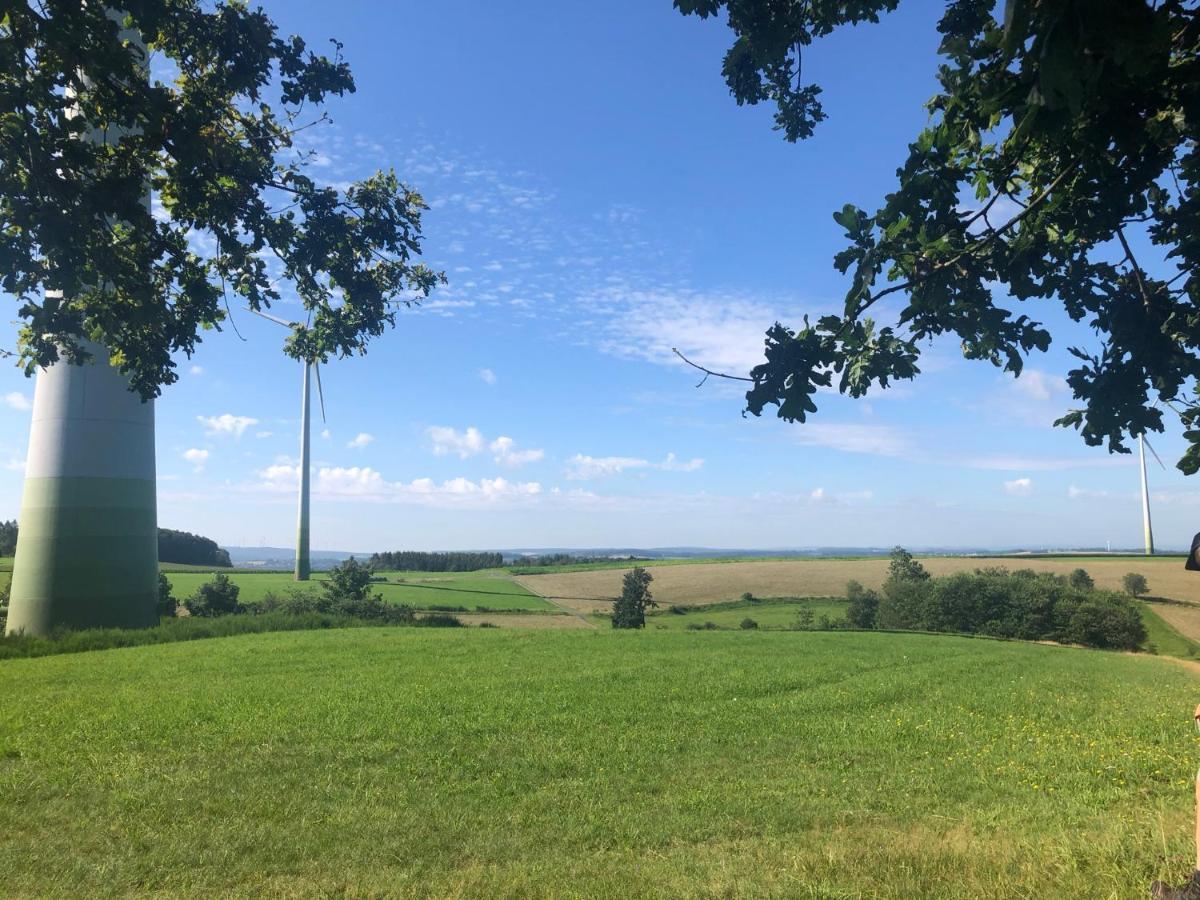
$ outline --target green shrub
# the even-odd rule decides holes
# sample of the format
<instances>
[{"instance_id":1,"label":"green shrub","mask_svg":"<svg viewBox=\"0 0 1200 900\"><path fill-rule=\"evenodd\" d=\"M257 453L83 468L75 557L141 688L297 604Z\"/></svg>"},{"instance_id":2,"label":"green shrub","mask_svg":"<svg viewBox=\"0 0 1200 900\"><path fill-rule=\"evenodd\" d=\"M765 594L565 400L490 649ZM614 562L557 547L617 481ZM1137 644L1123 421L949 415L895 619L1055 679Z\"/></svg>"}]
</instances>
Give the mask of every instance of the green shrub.
<instances>
[{"instance_id":1,"label":"green shrub","mask_svg":"<svg viewBox=\"0 0 1200 900\"><path fill-rule=\"evenodd\" d=\"M1146 594L1149 590L1148 584L1146 578L1142 575L1138 573L1128 573L1123 577L1122 584L1125 592L1131 596L1136 597Z\"/></svg>"},{"instance_id":2,"label":"green shrub","mask_svg":"<svg viewBox=\"0 0 1200 900\"><path fill-rule=\"evenodd\" d=\"M813 630L815 617L813 611L806 607L799 610L796 615L795 628L798 630Z\"/></svg>"},{"instance_id":3,"label":"green shrub","mask_svg":"<svg viewBox=\"0 0 1200 900\"><path fill-rule=\"evenodd\" d=\"M158 579L158 593L157 612L159 616L172 618L177 615L177 601L173 594L171 582L164 573L159 572Z\"/></svg>"},{"instance_id":4,"label":"green shrub","mask_svg":"<svg viewBox=\"0 0 1200 900\"><path fill-rule=\"evenodd\" d=\"M878 625L883 628L968 633L1029 640L1050 640L1103 648L1135 650L1145 641L1145 630L1138 610L1126 599L1114 593L1074 587L1068 577L1022 570L987 569L924 580L888 580L878 610Z\"/></svg>"},{"instance_id":5,"label":"green shrub","mask_svg":"<svg viewBox=\"0 0 1200 900\"><path fill-rule=\"evenodd\" d=\"M846 615L847 624L853 628L872 629L876 627L880 598L875 592L864 588L859 582L852 580L847 583L846 596L849 602Z\"/></svg>"},{"instance_id":6,"label":"green shrub","mask_svg":"<svg viewBox=\"0 0 1200 900\"><path fill-rule=\"evenodd\" d=\"M739 627L744 630L751 630L759 628L758 624L754 619L747 617L742 620Z\"/></svg>"},{"instance_id":7,"label":"green shrub","mask_svg":"<svg viewBox=\"0 0 1200 900\"><path fill-rule=\"evenodd\" d=\"M1072 587L1083 590L1092 590L1095 586L1092 578L1083 568L1077 568L1071 572L1068 578L1068 582Z\"/></svg>"},{"instance_id":8,"label":"green shrub","mask_svg":"<svg viewBox=\"0 0 1200 900\"><path fill-rule=\"evenodd\" d=\"M184 602L191 616L203 618L211 618L244 612L245 608L238 601L240 590L237 584L233 583L225 573L218 573L207 584L202 584L192 596Z\"/></svg>"},{"instance_id":9,"label":"green shrub","mask_svg":"<svg viewBox=\"0 0 1200 900\"><path fill-rule=\"evenodd\" d=\"M455 616L444 614L431 614L415 618L412 622L415 626L444 628L449 627L465 627L463 622Z\"/></svg>"},{"instance_id":10,"label":"green shrub","mask_svg":"<svg viewBox=\"0 0 1200 900\"><path fill-rule=\"evenodd\" d=\"M753 604L759 602L757 598L750 592L744 592L741 596L741 600L746 603Z\"/></svg>"}]
</instances>

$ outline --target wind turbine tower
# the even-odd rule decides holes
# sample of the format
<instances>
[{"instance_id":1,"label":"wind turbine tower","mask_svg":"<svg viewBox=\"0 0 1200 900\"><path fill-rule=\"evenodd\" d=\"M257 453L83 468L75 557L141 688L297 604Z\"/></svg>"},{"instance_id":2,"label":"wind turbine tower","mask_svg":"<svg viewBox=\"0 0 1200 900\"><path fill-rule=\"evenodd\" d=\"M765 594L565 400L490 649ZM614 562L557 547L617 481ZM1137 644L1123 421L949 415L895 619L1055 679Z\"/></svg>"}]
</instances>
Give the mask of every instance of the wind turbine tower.
<instances>
[{"instance_id":1,"label":"wind turbine tower","mask_svg":"<svg viewBox=\"0 0 1200 900\"><path fill-rule=\"evenodd\" d=\"M6 633L46 634L59 627L146 627L157 624L158 575L154 404L130 391L130 379L110 364L110 350L100 342L79 340L92 359L78 366L62 358L38 373L37 377ZM125 132L114 127L86 133L82 139L104 144L118 143ZM146 65L145 47L136 30L122 28L121 36ZM150 206L149 188L143 201Z\"/></svg>"},{"instance_id":2,"label":"wind turbine tower","mask_svg":"<svg viewBox=\"0 0 1200 900\"><path fill-rule=\"evenodd\" d=\"M299 581L309 581L311 573L310 550L310 364L306 362L303 367L302 402L298 515L294 580Z\"/></svg>"},{"instance_id":3,"label":"wind turbine tower","mask_svg":"<svg viewBox=\"0 0 1200 900\"><path fill-rule=\"evenodd\" d=\"M1142 510L1143 514L1144 549L1145 555L1150 556L1154 554L1153 534L1151 520L1149 501L1146 461L1146 443L1144 435L1139 435L1139 447L1141 478Z\"/></svg>"}]
</instances>

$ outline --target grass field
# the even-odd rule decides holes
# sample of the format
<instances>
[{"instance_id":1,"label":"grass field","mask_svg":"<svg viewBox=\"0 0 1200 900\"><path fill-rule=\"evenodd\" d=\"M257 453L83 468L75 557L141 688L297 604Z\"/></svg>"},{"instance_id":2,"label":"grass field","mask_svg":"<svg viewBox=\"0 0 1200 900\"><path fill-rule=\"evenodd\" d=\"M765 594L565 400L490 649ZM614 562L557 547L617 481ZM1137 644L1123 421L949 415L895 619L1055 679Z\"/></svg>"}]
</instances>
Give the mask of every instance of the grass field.
<instances>
[{"instance_id":1,"label":"grass field","mask_svg":"<svg viewBox=\"0 0 1200 900\"><path fill-rule=\"evenodd\" d=\"M392 574L388 583L378 583L372 587L389 602L406 603L421 609L433 606L461 606L473 611L478 607L496 610L547 611L556 608L506 577L470 575L436 575L407 573L401 576ZM228 573L241 590L239 598L243 603L257 603L269 592L284 594L299 587L288 572L234 572ZM211 579L213 570L205 572L168 573L175 596L181 600L192 594L202 584ZM318 588L325 575L321 573L314 573L311 587ZM404 583L397 583L402 576Z\"/></svg>"},{"instance_id":2,"label":"grass field","mask_svg":"<svg viewBox=\"0 0 1200 900\"><path fill-rule=\"evenodd\" d=\"M844 596L846 581L856 579L868 587L879 588L886 576L888 559L862 558L684 564L654 567L651 589L657 602L669 604L697 604L730 601L747 592L764 597ZM932 574L937 576L998 565L1010 569L1027 568L1064 574L1080 567L1087 569L1101 588L1120 589L1122 576L1132 570L1146 575L1152 595L1200 603L1200 574L1184 570L1182 558L1077 558L1029 559L1022 557L998 559L935 557L920 560ZM618 596L625 568L520 576L516 580L542 596L558 599L562 604L587 613L607 608L607 599Z\"/></svg>"},{"instance_id":3,"label":"grass field","mask_svg":"<svg viewBox=\"0 0 1200 900\"><path fill-rule=\"evenodd\" d=\"M1153 647L1156 653L1183 658L1193 658L1200 654L1200 645L1179 630L1163 613L1172 607L1167 604L1157 603L1153 604L1139 601L1137 605L1142 613L1142 620L1147 630L1146 648ZM1196 613L1200 613L1200 608L1186 607Z\"/></svg>"},{"instance_id":4,"label":"grass field","mask_svg":"<svg viewBox=\"0 0 1200 900\"><path fill-rule=\"evenodd\" d=\"M81 896L167 893L188 896L475 896L1126 897L1142 895L1153 876L1180 877L1190 866L1191 777L1198 749L1189 720L1200 680L1181 665L1153 658L949 637L839 633L667 633L357 630L262 635L8 662L0 668L0 855L9 895Z\"/></svg>"}]
</instances>

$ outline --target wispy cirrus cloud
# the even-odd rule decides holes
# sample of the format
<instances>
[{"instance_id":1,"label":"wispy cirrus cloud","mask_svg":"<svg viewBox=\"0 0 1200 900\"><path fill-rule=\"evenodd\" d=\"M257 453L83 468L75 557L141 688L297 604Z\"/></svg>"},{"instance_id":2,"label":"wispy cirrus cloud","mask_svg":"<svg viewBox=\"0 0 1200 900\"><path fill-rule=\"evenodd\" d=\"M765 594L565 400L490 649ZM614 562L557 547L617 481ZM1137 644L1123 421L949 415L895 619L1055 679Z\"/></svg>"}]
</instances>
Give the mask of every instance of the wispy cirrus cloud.
<instances>
[{"instance_id":1,"label":"wispy cirrus cloud","mask_svg":"<svg viewBox=\"0 0 1200 900\"><path fill-rule=\"evenodd\" d=\"M679 460L674 453L670 453L660 462L656 463L644 458L619 456L595 457L578 453L569 459L565 477L571 480L590 480L610 477L631 470L654 470L687 472L699 470L704 464L704 459Z\"/></svg>"}]
</instances>

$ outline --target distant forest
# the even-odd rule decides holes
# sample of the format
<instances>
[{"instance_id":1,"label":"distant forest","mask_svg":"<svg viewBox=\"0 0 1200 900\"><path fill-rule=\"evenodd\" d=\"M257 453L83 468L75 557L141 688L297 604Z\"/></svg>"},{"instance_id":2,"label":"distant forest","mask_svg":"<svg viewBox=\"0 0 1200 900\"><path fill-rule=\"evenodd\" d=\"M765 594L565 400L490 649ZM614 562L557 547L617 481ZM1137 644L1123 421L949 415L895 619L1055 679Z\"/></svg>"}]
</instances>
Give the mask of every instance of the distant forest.
<instances>
[{"instance_id":1,"label":"distant forest","mask_svg":"<svg viewBox=\"0 0 1200 900\"><path fill-rule=\"evenodd\" d=\"M487 552L430 552L396 551L372 554L367 565L376 570L446 572L465 572L503 566L502 554Z\"/></svg>"},{"instance_id":2,"label":"distant forest","mask_svg":"<svg viewBox=\"0 0 1200 900\"><path fill-rule=\"evenodd\" d=\"M512 565L527 567L538 567L563 566L602 563L611 563L615 561L627 561L631 562L646 561L647 557L625 556L585 556L566 553L554 553L541 555L525 555L515 558Z\"/></svg>"},{"instance_id":3,"label":"distant forest","mask_svg":"<svg viewBox=\"0 0 1200 900\"><path fill-rule=\"evenodd\" d=\"M232 566L228 552L217 545L215 541L202 536L180 531L160 528L158 532L158 557L160 562L199 565L227 568Z\"/></svg>"},{"instance_id":4,"label":"distant forest","mask_svg":"<svg viewBox=\"0 0 1200 900\"><path fill-rule=\"evenodd\" d=\"M186 532L159 528L158 533L158 558L160 562L188 564L226 568L232 565L228 552L220 547L210 539ZM0 521L0 557L14 556L18 535L17 521Z\"/></svg>"}]
</instances>

